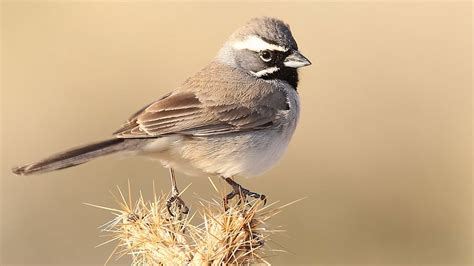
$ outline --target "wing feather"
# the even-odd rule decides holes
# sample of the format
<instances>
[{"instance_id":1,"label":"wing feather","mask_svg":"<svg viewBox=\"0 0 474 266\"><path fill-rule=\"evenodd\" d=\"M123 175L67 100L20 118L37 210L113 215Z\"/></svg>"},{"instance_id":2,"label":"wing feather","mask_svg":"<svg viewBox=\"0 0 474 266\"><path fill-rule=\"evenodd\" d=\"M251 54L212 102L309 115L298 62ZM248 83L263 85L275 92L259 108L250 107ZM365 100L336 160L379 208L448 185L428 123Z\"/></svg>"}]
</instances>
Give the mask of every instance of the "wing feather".
<instances>
[{"instance_id":1,"label":"wing feather","mask_svg":"<svg viewBox=\"0 0 474 266\"><path fill-rule=\"evenodd\" d=\"M146 106L133 115L121 128L114 133L117 137L126 138L140 138L155 137L170 134L179 134L199 136L204 136L267 128L278 122L280 112L287 110L288 104L287 95L283 91L269 85L269 83L252 80L253 87L241 77L232 82L228 78L215 74L198 73L194 78L187 81L182 88ZM215 68L202 71L215 72Z\"/></svg>"}]
</instances>

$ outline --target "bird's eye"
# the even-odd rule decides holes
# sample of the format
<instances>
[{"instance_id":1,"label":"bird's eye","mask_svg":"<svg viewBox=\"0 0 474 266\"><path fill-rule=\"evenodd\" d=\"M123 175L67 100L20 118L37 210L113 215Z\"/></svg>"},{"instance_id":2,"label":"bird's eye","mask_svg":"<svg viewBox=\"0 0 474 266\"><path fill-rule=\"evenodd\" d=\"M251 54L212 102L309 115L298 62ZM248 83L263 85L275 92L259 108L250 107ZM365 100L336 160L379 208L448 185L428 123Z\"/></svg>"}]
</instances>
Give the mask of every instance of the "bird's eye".
<instances>
[{"instance_id":1,"label":"bird's eye","mask_svg":"<svg viewBox=\"0 0 474 266\"><path fill-rule=\"evenodd\" d=\"M264 62L268 62L272 60L272 56L273 57L271 52L266 50L261 52L260 53L260 57Z\"/></svg>"}]
</instances>

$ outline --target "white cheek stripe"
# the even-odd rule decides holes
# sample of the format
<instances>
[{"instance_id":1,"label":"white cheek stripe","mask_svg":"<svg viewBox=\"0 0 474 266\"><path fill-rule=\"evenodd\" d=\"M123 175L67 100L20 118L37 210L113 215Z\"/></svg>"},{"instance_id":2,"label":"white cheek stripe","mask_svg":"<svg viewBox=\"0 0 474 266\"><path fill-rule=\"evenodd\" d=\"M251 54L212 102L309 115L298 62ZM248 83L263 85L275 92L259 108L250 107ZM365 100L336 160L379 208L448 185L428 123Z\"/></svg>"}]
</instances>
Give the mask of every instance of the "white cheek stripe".
<instances>
[{"instance_id":1,"label":"white cheek stripe","mask_svg":"<svg viewBox=\"0 0 474 266\"><path fill-rule=\"evenodd\" d=\"M254 76L259 77L264 76L264 75L273 73L279 70L279 68L277 67L272 67L256 72L250 71Z\"/></svg>"},{"instance_id":2,"label":"white cheek stripe","mask_svg":"<svg viewBox=\"0 0 474 266\"><path fill-rule=\"evenodd\" d=\"M258 52L265 50L280 51L285 52L289 50L287 48L266 42L259 37L254 35L252 35L241 41L234 42L232 45L234 49L240 50L245 49L253 51Z\"/></svg>"}]
</instances>

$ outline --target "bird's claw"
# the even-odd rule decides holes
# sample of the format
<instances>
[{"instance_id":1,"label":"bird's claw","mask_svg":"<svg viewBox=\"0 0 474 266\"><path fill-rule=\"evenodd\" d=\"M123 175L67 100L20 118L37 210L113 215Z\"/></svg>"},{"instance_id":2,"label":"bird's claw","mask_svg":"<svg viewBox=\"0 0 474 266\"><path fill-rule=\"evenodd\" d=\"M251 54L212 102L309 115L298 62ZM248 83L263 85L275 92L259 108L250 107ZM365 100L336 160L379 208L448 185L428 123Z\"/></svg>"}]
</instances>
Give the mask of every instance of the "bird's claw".
<instances>
[{"instance_id":1,"label":"bird's claw","mask_svg":"<svg viewBox=\"0 0 474 266\"><path fill-rule=\"evenodd\" d=\"M173 194L166 202L167 209L169 214L174 217L175 216L171 210L171 207L173 203L176 203L176 206L179 211L183 214L187 214L189 211L189 209L179 195L180 194Z\"/></svg>"},{"instance_id":2,"label":"bird's claw","mask_svg":"<svg viewBox=\"0 0 474 266\"><path fill-rule=\"evenodd\" d=\"M253 198L262 200L263 201L263 205L267 205L266 204L267 199L265 195L250 191L251 190L246 189L239 185L235 185L234 187L233 185L233 191L228 194L224 197L224 206L228 206L228 201L232 199L236 196L239 196L239 200L237 204L240 205L242 202L243 198L246 202L246 197L248 196Z\"/></svg>"}]
</instances>

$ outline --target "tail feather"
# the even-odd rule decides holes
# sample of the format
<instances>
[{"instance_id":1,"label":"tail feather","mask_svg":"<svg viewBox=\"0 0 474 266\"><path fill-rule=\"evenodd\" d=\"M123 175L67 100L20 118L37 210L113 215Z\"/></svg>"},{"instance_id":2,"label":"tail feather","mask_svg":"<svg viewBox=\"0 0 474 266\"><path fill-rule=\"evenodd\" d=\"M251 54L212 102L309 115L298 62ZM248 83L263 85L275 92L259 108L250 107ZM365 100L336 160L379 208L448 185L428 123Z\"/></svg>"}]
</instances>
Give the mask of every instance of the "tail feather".
<instances>
[{"instance_id":1,"label":"tail feather","mask_svg":"<svg viewBox=\"0 0 474 266\"><path fill-rule=\"evenodd\" d=\"M71 167L85 163L97 157L106 155L125 150L129 147L130 143L136 141L136 139L128 139L116 138L78 147L56 154L37 162L13 168L12 172L18 175L27 175L47 172Z\"/></svg>"}]
</instances>

